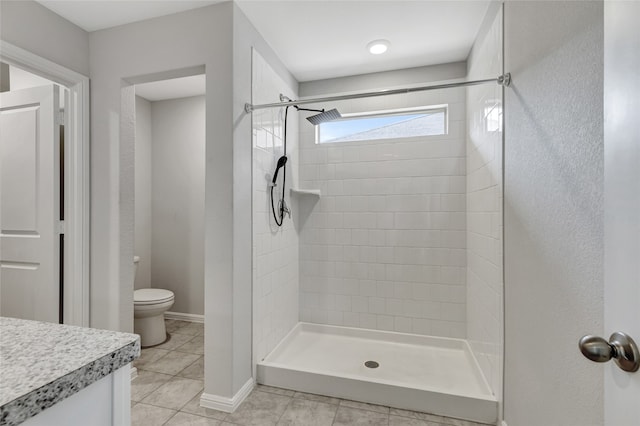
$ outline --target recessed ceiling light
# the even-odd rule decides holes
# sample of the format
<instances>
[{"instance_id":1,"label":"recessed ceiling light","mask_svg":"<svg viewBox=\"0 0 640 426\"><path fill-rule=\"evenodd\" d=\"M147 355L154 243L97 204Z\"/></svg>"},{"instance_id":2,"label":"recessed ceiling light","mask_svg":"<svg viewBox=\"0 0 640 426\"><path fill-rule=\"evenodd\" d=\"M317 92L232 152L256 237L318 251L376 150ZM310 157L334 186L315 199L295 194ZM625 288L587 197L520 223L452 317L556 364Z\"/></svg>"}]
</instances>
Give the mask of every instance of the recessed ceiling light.
<instances>
[{"instance_id":1,"label":"recessed ceiling light","mask_svg":"<svg viewBox=\"0 0 640 426\"><path fill-rule=\"evenodd\" d=\"M382 39L378 40L375 40L369 43L367 46L368 49L371 54L378 55L386 52L387 51L390 44L389 41Z\"/></svg>"}]
</instances>

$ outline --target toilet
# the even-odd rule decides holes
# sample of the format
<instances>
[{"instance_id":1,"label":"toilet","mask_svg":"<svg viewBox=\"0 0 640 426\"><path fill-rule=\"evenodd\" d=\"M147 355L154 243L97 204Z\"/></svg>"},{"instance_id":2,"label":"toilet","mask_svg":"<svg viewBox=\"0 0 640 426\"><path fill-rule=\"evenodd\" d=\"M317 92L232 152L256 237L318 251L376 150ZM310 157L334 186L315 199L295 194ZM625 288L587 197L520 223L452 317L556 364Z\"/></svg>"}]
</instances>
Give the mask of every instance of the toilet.
<instances>
[{"instance_id":1,"label":"toilet","mask_svg":"<svg viewBox=\"0 0 640 426\"><path fill-rule=\"evenodd\" d=\"M146 347L158 345L166 341L167 337L164 320L164 314L174 303L174 292L165 289L149 288L139 289L134 291L134 332L140 335L141 339L141 346ZM135 271L137 268L140 258L136 255L134 259Z\"/></svg>"}]
</instances>

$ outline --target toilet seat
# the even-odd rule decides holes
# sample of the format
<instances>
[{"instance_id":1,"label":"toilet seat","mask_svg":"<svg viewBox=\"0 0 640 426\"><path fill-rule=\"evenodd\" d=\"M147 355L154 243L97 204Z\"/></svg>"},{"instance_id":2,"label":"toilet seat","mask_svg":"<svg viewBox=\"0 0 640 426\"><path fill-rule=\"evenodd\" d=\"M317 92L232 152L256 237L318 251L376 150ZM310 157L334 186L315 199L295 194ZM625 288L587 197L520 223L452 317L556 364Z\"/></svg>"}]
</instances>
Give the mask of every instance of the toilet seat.
<instances>
[{"instance_id":1,"label":"toilet seat","mask_svg":"<svg viewBox=\"0 0 640 426\"><path fill-rule=\"evenodd\" d=\"M164 289L146 288L144 289L139 289L134 291L134 304L139 306L144 305L153 305L165 303L174 300L174 295L172 291Z\"/></svg>"}]
</instances>

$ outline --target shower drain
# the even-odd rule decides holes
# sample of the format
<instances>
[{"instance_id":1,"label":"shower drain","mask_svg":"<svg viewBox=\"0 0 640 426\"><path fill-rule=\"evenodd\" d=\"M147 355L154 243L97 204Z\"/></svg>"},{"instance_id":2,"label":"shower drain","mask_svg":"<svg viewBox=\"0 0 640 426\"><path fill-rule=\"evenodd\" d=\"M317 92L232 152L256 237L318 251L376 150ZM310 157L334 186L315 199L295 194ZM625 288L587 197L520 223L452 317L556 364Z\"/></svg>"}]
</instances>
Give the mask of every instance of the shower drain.
<instances>
[{"instance_id":1,"label":"shower drain","mask_svg":"<svg viewBox=\"0 0 640 426\"><path fill-rule=\"evenodd\" d=\"M363 364L368 368L377 368L379 367L379 363L375 361L367 361Z\"/></svg>"}]
</instances>

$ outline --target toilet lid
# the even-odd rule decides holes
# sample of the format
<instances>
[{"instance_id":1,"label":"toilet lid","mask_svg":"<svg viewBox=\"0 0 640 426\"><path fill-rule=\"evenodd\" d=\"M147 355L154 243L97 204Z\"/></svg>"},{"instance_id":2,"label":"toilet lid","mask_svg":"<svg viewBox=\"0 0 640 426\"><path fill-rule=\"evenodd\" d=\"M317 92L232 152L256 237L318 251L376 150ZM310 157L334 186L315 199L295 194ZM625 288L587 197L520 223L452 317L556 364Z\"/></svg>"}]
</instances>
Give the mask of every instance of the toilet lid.
<instances>
[{"instance_id":1,"label":"toilet lid","mask_svg":"<svg viewBox=\"0 0 640 426\"><path fill-rule=\"evenodd\" d=\"M165 289L146 288L144 289L139 289L134 291L134 304L154 304L161 303L165 302L174 298L173 292Z\"/></svg>"}]
</instances>

